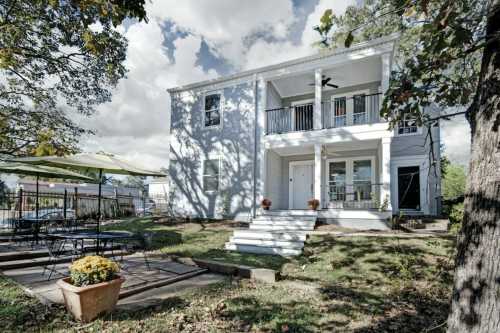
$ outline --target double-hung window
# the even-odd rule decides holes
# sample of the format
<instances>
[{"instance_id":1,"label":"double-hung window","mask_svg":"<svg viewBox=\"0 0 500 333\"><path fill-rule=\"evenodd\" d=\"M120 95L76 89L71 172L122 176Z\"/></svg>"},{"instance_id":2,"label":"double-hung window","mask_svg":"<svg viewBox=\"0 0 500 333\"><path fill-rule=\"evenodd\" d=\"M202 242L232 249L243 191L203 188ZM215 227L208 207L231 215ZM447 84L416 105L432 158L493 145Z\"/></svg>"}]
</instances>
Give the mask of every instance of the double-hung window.
<instances>
[{"instance_id":1,"label":"double-hung window","mask_svg":"<svg viewBox=\"0 0 500 333\"><path fill-rule=\"evenodd\" d=\"M401 135L405 135L409 134L418 133L418 128L416 119L414 117L405 114L399 122L398 127L398 134Z\"/></svg>"},{"instance_id":2,"label":"double-hung window","mask_svg":"<svg viewBox=\"0 0 500 333\"><path fill-rule=\"evenodd\" d=\"M203 192L213 192L218 191L219 187L220 169L220 163L219 159L210 159L204 161L203 166Z\"/></svg>"},{"instance_id":3,"label":"double-hung window","mask_svg":"<svg viewBox=\"0 0 500 333\"><path fill-rule=\"evenodd\" d=\"M354 95L353 98L353 125L365 124L367 122L366 111L366 95L362 94L358 95Z\"/></svg>"},{"instance_id":4,"label":"double-hung window","mask_svg":"<svg viewBox=\"0 0 500 333\"><path fill-rule=\"evenodd\" d=\"M221 119L221 109L222 99L220 93L213 93L205 95L204 100L204 126L207 127L219 126Z\"/></svg>"}]
</instances>

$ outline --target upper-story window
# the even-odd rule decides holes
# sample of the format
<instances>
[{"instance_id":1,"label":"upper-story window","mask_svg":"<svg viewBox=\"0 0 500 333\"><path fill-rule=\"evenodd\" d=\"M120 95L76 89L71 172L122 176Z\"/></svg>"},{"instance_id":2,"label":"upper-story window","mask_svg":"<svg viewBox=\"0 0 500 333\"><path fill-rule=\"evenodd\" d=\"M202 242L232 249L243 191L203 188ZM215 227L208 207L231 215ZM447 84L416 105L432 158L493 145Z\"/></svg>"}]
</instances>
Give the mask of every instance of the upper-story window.
<instances>
[{"instance_id":1,"label":"upper-story window","mask_svg":"<svg viewBox=\"0 0 500 333\"><path fill-rule=\"evenodd\" d=\"M362 94L358 95L354 95L353 98L353 125L365 124L367 122L366 119L366 95Z\"/></svg>"},{"instance_id":2,"label":"upper-story window","mask_svg":"<svg viewBox=\"0 0 500 333\"><path fill-rule=\"evenodd\" d=\"M203 166L203 192L213 192L218 191L219 187L220 165L219 159L210 159L204 161Z\"/></svg>"},{"instance_id":3,"label":"upper-story window","mask_svg":"<svg viewBox=\"0 0 500 333\"><path fill-rule=\"evenodd\" d=\"M221 117L221 109L222 99L220 93L213 93L205 95L204 100L204 123L205 127L209 127L216 126L220 125Z\"/></svg>"},{"instance_id":4,"label":"upper-story window","mask_svg":"<svg viewBox=\"0 0 500 333\"><path fill-rule=\"evenodd\" d=\"M403 115L402 119L399 121L398 128L398 134L400 135L404 135L418 133L418 128L416 118L409 115Z\"/></svg>"}]
</instances>

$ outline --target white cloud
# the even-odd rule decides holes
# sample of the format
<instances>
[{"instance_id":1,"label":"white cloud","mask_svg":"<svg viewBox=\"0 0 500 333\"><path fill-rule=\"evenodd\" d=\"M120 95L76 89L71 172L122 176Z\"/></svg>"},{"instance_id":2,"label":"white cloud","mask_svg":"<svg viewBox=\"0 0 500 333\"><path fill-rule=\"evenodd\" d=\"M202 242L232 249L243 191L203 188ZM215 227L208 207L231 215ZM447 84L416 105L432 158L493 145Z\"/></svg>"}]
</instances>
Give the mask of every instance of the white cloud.
<instances>
[{"instance_id":1,"label":"white cloud","mask_svg":"<svg viewBox=\"0 0 500 333\"><path fill-rule=\"evenodd\" d=\"M275 42L270 42L261 40L252 45L246 54L243 66L246 70L293 59L313 54L318 51L312 44L320 39L318 33L312 28L319 23L321 17L326 9L332 9L336 15L340 15L345 12L347 7L355 4L355 0L343 0L334 2L325 0L320 0L314 9L308 16L298 45L294 44L289 41Z\"/></svg>"},{"instance_id":2,"label":"white cloud","mask_svg":"<svg viewBox=\"0 0 500 333\"><path fill-rule=\"evenodd\" d=\"M217 76L215 71L204 72L200 66L196 66L196 52L200 49L201 37L190 35L183 39L177 39L174 44L176 48L174 54L176 62L172 63L167 56L164 44L164 37L160 23L153 17L148 24L142 23L131 25L125 34L129 42L126 65L129 70L127 77L120 82L113 94L112 102L99 106L97 114L90 118L80 118L80 122L86 127L95 131L96 135L85 139L83 143L84 150L91 151L105 151L121 155L141 165L156 168L167 165L169 148L168 142L170 101L166 89L176 85Z\"/></svg>"},{"instance_id":3,"label":"white cloud","mask_svg":"<svg viewBox=\"0 0 500 333\"><path fill-rule=\"evenodd\" d=\"M255 0L249 1L215 0L209 1L187 0L180 1L168 0L165 1L155 1L149 4L147 8L148 15L159 20L172 20L179 26L205 38L209 42L223 53L227 59L237 65L245 52L243 38L257 32L265 32L280 39L286 37L289 27L294 20L292 0Z\"/></svg>"}]
</instances>

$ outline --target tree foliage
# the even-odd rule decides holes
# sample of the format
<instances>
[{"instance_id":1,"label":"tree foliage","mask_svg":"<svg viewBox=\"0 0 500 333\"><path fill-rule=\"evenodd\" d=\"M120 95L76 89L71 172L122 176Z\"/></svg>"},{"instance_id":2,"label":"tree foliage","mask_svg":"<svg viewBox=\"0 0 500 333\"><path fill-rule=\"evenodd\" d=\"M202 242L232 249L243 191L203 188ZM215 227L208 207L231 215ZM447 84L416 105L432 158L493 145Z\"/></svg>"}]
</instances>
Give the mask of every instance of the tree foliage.
<instances>
[{"instance_id":1,"label":"tree foliage","mask_svg":"<svg viewBox=\"0 0 500 333\"><path fill-rule=\"evenodd\" d=\"M465 168L462 166L457 164L453 164L449 163L443 171L442 184L442 195L445 200L453 199L465 195L466 177Z\"/></svg>"},{"instance_id":2,"label":"tree foliage","mask_svg":"<svg viewBox=\"0 0 500 333\"><path fill-rule=\"evenodd\" d=\"M480 63L481 48L484 44L487 2L483 0L434 1L430 0L367 0L362 7L349 7L343 15L337 16L326 10L316 30L320 33L322 47L334 48L344 46L348 47L354 42L364 41L398 32L401 36L391 77L389 89L386 93L381 112L384 117L390 120L392 126L396 125L403 115L408 114L417 119L419 125L431 122L430 115L424 112L424 108L434 103L443 108L456 107L468 107L471 103L477 86Z\"/></svg>"},{"instance_id":3,"label":"tree foliage","mask_svg":"<svg viewBox=\"0 0 500 333\"><path fill-rule=\"evenodd\" d=\"M88 131L75 123L75 113L86 116L93 114L96 106L111 99L111 90L126 73L124 65L127 43L116 27L126 19L145 20L144 0L33 0L29 1L7 0L0 0L0 155L13 155L38 154L39 145L43 142L44 148L59 154L75 151L79 136Z\"/></svg>"},{"instance_id":4,"label":"tree foliage","mask_svg":"<svg viewBox=\"0 0 500 333\"><path fill-rule=\"evenodd\" d=\"M497 257L500 244L500 190L498 174L500 159L500 0L380 0L388 5L359 26L346 29L345 46L349 47L355 35L364 29L368 29L373 21L394 14L398 15L396 23L403 22L402 35L410 29L415 29L416 43L407 45L409 51L391 74L389 89L385 93L382 113L393 125L407 113L429 128L436 119L429 118L422 110L432 102L444 108L463 106L471 127L472 151L464 203L462 227L457 238L457 250L451 310L447 322L449 332L500 332L499 293L500 262ZM322 34L323 44L329 45L327 24L322 21L318 31ZM333 17L329 14L323 17Z\"/></svg>"}]
</instances>

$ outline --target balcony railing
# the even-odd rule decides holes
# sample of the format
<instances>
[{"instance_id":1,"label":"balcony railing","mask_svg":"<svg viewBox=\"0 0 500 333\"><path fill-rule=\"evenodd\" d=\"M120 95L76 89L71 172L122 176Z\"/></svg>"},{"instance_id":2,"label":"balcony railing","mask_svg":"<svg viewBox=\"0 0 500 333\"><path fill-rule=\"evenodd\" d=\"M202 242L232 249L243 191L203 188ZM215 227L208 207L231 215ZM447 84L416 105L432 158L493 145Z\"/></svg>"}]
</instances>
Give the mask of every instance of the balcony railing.
<instances>
[{"instance_id":1,"label":"balcony railing","mask_svg":"<svg viewBox=\"0 0 500 333\"><path fill-rule=\"evenodd\" d=\"M322 102L321 117L322 129L335 128L356 125L376 123L381 121L379 113L380 107L380 94L375 94L336 98L331 101L326 101ZM313 130L314 126L314 103L304 104L266 110L266 134L279 134L298 131L306 131Z\"/></svg>"},{"instance_id":2,"label":"balcony railing","mask_svg":"<svg viewBox=\"0 0 500 333\"><path fill-rule=\"evenodd\" d=\"M267 124L267 134L278 134L297 131L307 131L313 129L313 103L306 103L308 104L297 105L290 107L286 107L266 110Z\"/></svg>"},{"instance_id":3,"label":"balcony railing","mask_svg":"<svg viewBox=\"0 0 500 333\"><path fill-rule=\"evenodd\" d=\"M357 95L349 97L343 97L335 98L331 101L322 102L322 128L336 128L348 126L357 125L377 123L381 121L380 116L380 93L376 94L362 95Z\"/></svg>"},{"instance_id":4,"label":"balcony railing","mask_svg":"<svg viewBox=\"0 0 500 333\"><path fill-rule=\"evenodd\" d=\"M334 184L330 183L328 187L328 203L327 208L350 209L379 209L381 205L380 201L378 200L380 191L380 184L373 184L369 181L362 181L352 184L338 183Z\"/></svg>"}]
</instances>

